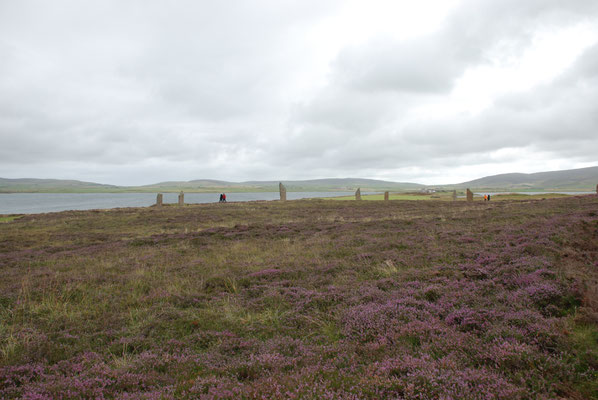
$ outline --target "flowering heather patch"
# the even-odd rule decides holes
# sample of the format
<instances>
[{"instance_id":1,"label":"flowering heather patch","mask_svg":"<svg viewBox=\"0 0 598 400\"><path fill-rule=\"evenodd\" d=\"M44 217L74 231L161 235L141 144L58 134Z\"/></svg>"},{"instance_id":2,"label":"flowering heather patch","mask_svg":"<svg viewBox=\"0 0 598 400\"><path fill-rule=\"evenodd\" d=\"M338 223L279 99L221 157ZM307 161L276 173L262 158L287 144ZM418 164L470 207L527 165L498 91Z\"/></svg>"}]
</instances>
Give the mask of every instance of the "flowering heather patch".
<instances>
[{"instance_id":1,"label":"flowering heather patch","mask_svg":"<svg viewBox=\"0 0 598 400\"><path fill-rule=\"evenodd\" d=\"M306 201L211 204L176 207L69 212L25 216L0 225L0 398L49 399L109 398L140 399L582 399L598 397L598 197L584 196L548 200L485 202L401 201L377 202Z\"/></svg>"}]
</instances>

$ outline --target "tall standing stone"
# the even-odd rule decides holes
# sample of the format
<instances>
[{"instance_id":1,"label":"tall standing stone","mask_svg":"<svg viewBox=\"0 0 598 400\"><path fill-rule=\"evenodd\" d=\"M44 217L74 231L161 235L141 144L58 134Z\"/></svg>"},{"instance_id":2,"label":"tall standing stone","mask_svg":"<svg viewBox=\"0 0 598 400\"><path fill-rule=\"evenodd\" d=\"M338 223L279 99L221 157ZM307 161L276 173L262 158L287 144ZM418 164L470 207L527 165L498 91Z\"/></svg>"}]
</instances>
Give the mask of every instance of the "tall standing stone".
<instances>
[{"instance_id":1,"label":"tall standing stone","mask_svg":"<svg viewBox=\"0 0 598 400\"><path fill-rule=\"evenodd\" d=\"M163 197L162 193L159 193L158 195L157 193L156 206L161 207L163 204Z\"/></svg>"},{"instance_id":2,"label":"tall standing stone","mask_svg":"<svg viewBox=\"0 0 598 400\"><path fill-rule=\"evenodd\" d=\"M178 204L179 206L183 206L184 204L184 194L182 190L179 194L178 199Z\"/></svg>"},{"instance_id":3,"label":"tall standing stone","mask_svg":"<svg viewBox=\"0 0 598 400\"><path fill-rule=\"evenodd\" d=\"M453 190L452 197L452 201L456 201L457 199L457 195L456 190Z\"/></svg>"},{"instance_id":4,"label":"tall standing stone","mask_svg":"<svg viewBox=\"0 0 598 400\"><path fill-rule=\"evenodd\" d=\"M389 199L389 192L387 191L385 192L384 193L384 201L388 201Z\"/></svg>"},{"instance_id":5,"label":"tall standing stone","mask_svg":"<svg viewBox=\"0 0 598 400\"><path fill-rule=\"evenodd\" d=\"M471 192L469 188L467 188L467 201L469 202L473 202L473 193Z\"/></svg>"},{"instance_id":6,"label":"tall standing stone","mask_svg":"<svg viewBox=\"0 0 598 400\"><path fill-rule=\"evenodd\" d=\"M287 199L286 192L286 188L280 181L279 183L280 201L286 201Z\"/></svg>"},{"instance_id":7,"label":"tall standing stone","mask_svg":"<svg viewBox=\"0 0 598 400\"><path fill-rule=\"evenodd\" d=\"M596 193L598 196L598 183L596 186Z\"/></svg>"},{"instance_id":8,"label":"tall standing stone","mask_svg":"<svg viewBox=\"0 0 598 400\"><path fill-rule=\"evenodd\" d=\"M361 200L361 195L360 188L358 188L355 193L355 199L357 200Z\"/></svg>"}]
</instances>

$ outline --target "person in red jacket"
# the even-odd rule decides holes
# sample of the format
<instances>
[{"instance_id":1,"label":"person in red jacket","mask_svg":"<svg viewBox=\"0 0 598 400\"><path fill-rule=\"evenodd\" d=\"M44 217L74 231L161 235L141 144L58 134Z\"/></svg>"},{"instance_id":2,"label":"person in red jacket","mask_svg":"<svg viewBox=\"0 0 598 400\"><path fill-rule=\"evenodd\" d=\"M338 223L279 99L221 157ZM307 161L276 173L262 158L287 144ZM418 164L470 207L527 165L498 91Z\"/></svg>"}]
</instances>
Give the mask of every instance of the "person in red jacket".
<instances>
[{"instance_id":1,"label":"person in red jacket","mask_svg":"<svg viewBox=\"0 0 598 400\"><path fill-rule=\"evenodd\" d=\"M222 197L223 202L224 202L228 201L226 199L226 193L225 195L223 192Z\"/></svg>"}]
</instances>

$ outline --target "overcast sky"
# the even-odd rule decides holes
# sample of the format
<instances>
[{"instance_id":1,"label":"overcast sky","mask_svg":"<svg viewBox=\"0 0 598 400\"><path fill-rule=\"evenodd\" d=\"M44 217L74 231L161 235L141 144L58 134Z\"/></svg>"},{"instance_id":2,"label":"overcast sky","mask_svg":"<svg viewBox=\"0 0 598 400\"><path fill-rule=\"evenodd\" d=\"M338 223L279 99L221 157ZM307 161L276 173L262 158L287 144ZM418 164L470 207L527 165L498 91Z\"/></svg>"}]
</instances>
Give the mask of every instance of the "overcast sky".
<instances>
[{"instance_id":1,"label":"overcast sky","mask_svg":"<svg viewBox=\"0 0 598 400\"><path fill-rule=\"evenodd\" d=\"M598 0L372 0L358 1L310 0L128 1L0 0L0 178L24 177L74 179L114 184L146 184L160 181L208 178L236 181L358 177L433 184L460 182L488 175L510 172L536 172L598 165Z\"/></svg>"}]
</instances>

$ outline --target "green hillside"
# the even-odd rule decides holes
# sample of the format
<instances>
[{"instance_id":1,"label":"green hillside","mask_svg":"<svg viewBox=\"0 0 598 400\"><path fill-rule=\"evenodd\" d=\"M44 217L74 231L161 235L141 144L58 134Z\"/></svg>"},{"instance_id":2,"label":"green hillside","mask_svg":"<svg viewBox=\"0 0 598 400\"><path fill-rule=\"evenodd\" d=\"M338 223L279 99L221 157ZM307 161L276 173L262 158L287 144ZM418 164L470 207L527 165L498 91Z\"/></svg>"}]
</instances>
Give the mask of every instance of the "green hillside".
<instances>
[{"instance_id":1,"label":"green hillside","mask_svg":"<svg viewBox=\"0 0 598 400\"><path fill-rule=\"evenodd\" d=\"M466 188L489 191L594 191L598 182L598 166L588 168L527 174L519 173L499 174L457 184L447 184L428 186L415 183L397 182L370 179L352 178L342 178L306 180L283 180L282 182L290 192L354 191L358 188L365 192L370 191L378 192L383 191L401 192L416 191L426 188L445 190L462 190ZM221 192L278 192L279 181L259 181L231 182L218 180L202 179L187 181L169 181L141 186L118 186L71 180L43 179L10 179L0 178L0 193L83 193L154 192L206 192L210 193Z\"/></svg>"},{"instance_id":2,"label":"green hillside","mask_svg":"<svg viewBox=\"0 0 598 400\"><path fill-rule=\"evenodd\" d=\"M75 180L41 179L23 178L25 179L10 179L0 178L0 193L58 193L71 192L75 193L98 192L117 192L124 191L124 188L112 185L100 184Z\"/></svg>"},{"instance_id":3,"label":"green hillside","mask_svg":"<svg viewBox=\"0 0 598 400\"><path fill-rule=\"evenodd\" d=\"M419 190L425 186L413 183L402 183L369 179L349 178L342 179L324 179L310 180L282 181L288 191L351 191L360 188L364 191L382 191L386 190L399 191ZM279 190L279 181L263 181L229 182L203 179L184 182L166 182L134 188L144 191L177 191L181 190L188 191L211 192L217 191L240 192L274 192Z\"/></svg>"},{"instance_id":4,"label":"green hillside","mask_svg":"<svg viewBox=\"0 0 598 400\"><path fill-rule=\"evenodd\" d=\"M528 174L520 173L514 173L494 175L454 185L439 185L445 189L463 189L467 188L481 190L544 191L556 190L565 191L594 191L598 182L598 167L587 168L557 171L544 172Z\"/></svg>"},{"instance_id":5,"label":"green hillside","mask_svg":"<svg viewBox=\"0 0 598 400\"><path fill-rule=\"evenodd\" d=\"M232 182L204 179L188 181L170 181L141 186L122 186L108 185L72 180L40 179L8 179L0 178L0 193L83 193L106 192L176 192L180 191L191 192L273 192L278 191L279 181L262 181ZM419 190L423 185L411 183L401 183L369 179L348 178L344 179L326 179L295 181L283 181L288 191L352 191L360 187L363 191L402 191Z\"/></svg>"}]
</instances>

